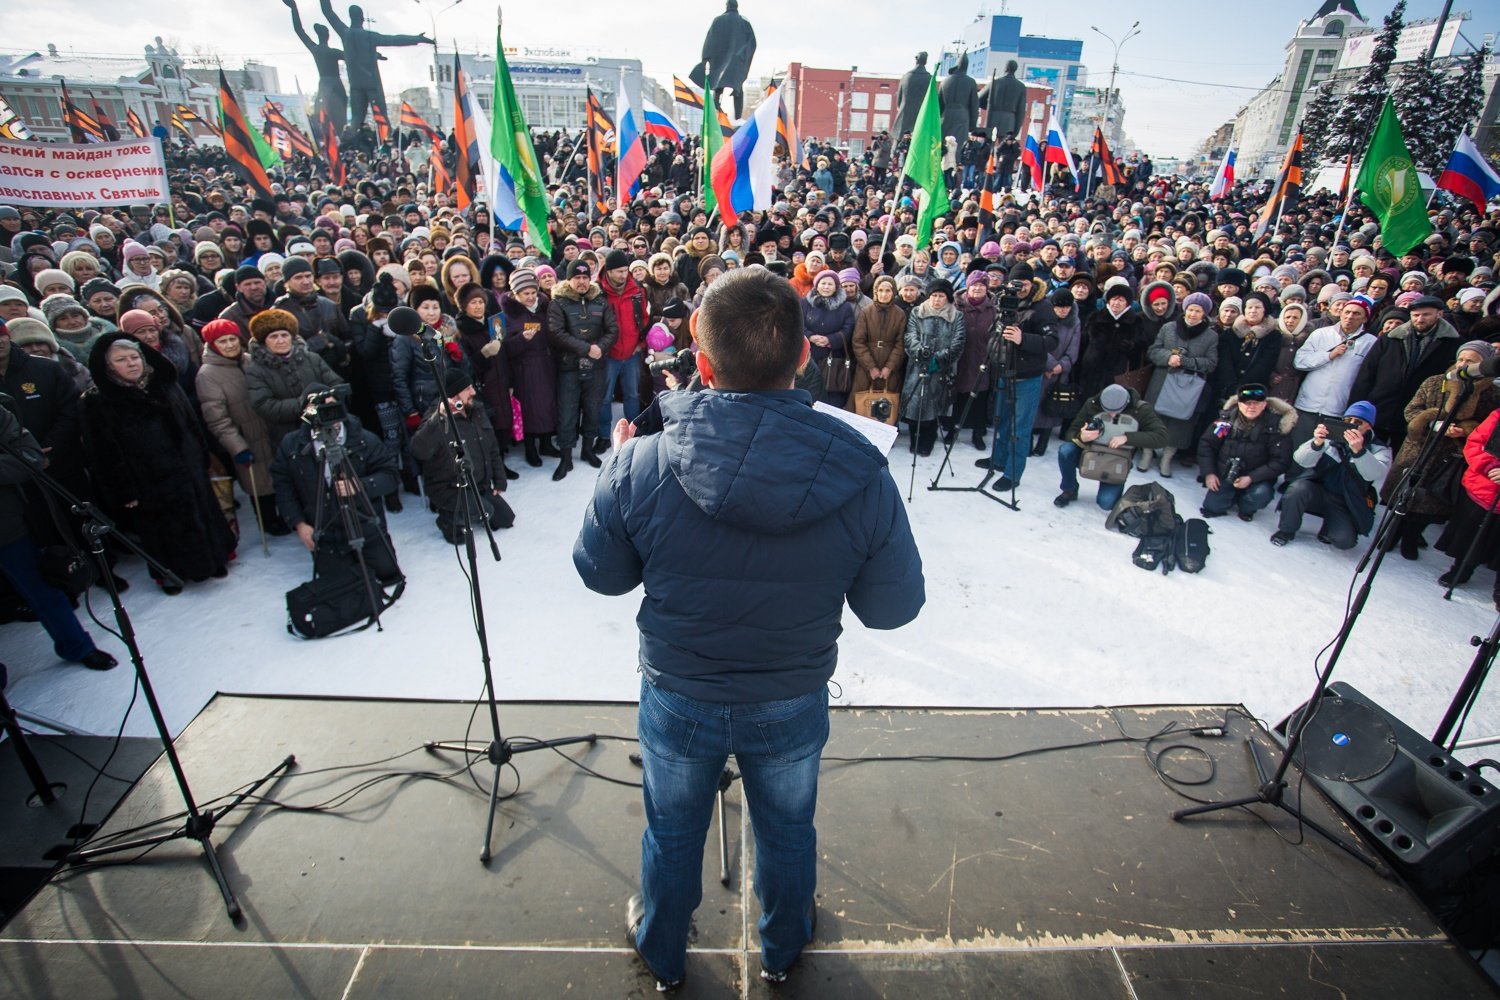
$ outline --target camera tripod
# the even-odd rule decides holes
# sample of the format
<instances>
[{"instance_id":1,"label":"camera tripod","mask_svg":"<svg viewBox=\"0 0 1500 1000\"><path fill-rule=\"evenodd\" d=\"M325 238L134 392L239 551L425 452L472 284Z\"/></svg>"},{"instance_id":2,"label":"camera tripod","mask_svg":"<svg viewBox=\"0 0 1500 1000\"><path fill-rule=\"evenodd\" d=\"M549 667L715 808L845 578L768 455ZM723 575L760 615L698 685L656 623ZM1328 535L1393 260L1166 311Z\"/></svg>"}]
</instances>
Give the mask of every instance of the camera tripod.
<instances>
[{"instance_id":1,"label":"camera tripod","mask_svg":"<svg viewBox=\"0 0 1500 1000\"><path fill-rule=\"evenodd\" d=\"M373 623L378 631L384 631L380 619L383 610L398 597L405 582L398 578L395 595L387 600L382 588L374 582L364 551L367 541L367 528L372 528L392 566L397 566L394 551L357 473L349 459L346 443L337 431L345 427L341 419L337 424L313 423L310 427L315 450L320 453L319 483L327 484L327 489L319 489L314 510L315 539L325 536L330 528L338 528L348 551L353 553L370 603L371 619L361 629ZM330 496L333 502L331 516L326 516L325 501ZM314 549L314 575L318 575L318 550Z\"/></svg>"},{"instance_id":2,"label":"camera tripod","mask_svg":"<svg viewBox=\"0 0 1500 1000\"><path fill-rule=\"evenodd\" d=\"M83 864L100 857L138 850L146 851L175 840L194 840L200 845L212 876L220 892L231 921L242 920L242 908L224 872L211 838L219 820L296 764L295 756L289 754L269 771L217 809L202 809L195 799L146 668L131 619L122 602L105 553L104 538L109 536L142 559L153 572L167 582L182 586L180 578L124 534L93 504L75 496L41 468L39 452L34 463L24 454L25 431L19 447L0 439L0 448L24 465L50 505L54 496L82 521L82 531L96 574L109 594L119 635L127 649L166 758L185 808L182 825L167 833L122 840L128 834L144 832L178 817L169 817L106 836L100 845L70 852L64 860L72 864ZM39 774L29 774L34 782Z\"/></svg>"},{"instance_id":3,"label":"camera tripod","mask_svg":"<svg viewBox=\"0 0 1500 1000\"><path fill-rule=\"evenodd\" d=\"M1017 439L1015 422L1016 412L1014 380L1008 376L1014 369L1013 359L1014 346L1003 340L1001 324L998 320L986 346L985 361L979 366L980 379L987 378L988 373L1000 360L1001 380L1005 387L1009 418L1008 455L1014 456ZM946 443L944 459L927 490L978 493L1012 510L1019 510L1015 494L1015 481L1012 476L1009 501L987 488L997 471L992 468L987 469L981 482L974 486L938 486L945 469L949 468L952 453L959 431L967 424L977 392L970 392L956 420L950 440Z\"/></svg>"},{"instance_id":4,"label":"camera tripod","mask_svg":"<svg viewBox=\"0 0 1500 1000\"><path fill-rule=\"evenodd\" d=\"M432 368L439 385L439 405L457 471L455 486L461 499L456 521L467 566L467 582L484 679L484 696L491 729L491 739L481 746L469 741L429 741L424 745L429 752L449 751L487 760L494 768L480 861L487 864L492 859L492 841L502 770L516 754L582 743L596 743L596 734L516 744L502 736L482 595L473 523L476 518L484 525L493 559L499 563L501 556L473 472L473 464L464 446L453 409L446 392L447 365L443 352L431 337L423 336L421 359ZM489 419L481 416L467 419Z\"/></svg>"}]
</instances>

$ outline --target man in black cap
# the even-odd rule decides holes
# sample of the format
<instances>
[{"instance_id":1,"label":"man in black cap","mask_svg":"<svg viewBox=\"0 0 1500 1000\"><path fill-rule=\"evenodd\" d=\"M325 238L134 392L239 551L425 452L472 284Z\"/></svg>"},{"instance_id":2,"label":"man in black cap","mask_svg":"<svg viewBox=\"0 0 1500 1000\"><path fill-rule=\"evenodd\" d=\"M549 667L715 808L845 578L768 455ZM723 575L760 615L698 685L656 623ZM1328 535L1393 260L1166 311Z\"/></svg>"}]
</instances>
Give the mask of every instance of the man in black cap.
<instances>
[{"instance_id":1,"label":"man in black cap","mask_svg":"<svg viewBox=\"0 0 1500 1000\"><path fill-rule=\"evenodd\" d=\"M285 293L272 304L274 308L286 310L297 318L300 334L310 351L317 354L342 376L347 377L350 358L349 338L346 319L335 302L321 295L314 277L314 268L304 257L295 256L287 259L282 266L282 277ZM330 258L325 260L333 265L334 273L338 276L338 262Z\"/></svg>"},{"instance_id":2,"label":"man in black cap","mask_svg":"<svg viewBox=\"0 0 1500 1000\"><path fill-rule=\"evenodd\" d=\"M1398 452L1407 432L1404 409L1424 380L1432 375L1444 373L1453 363L1464 338L1443 316L1444 302L1435 296L1425 295L1411 303L1409 321L1389 331L1378 340L1366 356L1356 377L1349 398L1372 402L1378 416L1374 423L1376 436Z\"/></svg>"},{"instance_id":3,"label":"man in black cap","mask_svg":"<svg viewBox=\"0 0 1500 1000\"><path fill-rule=\"evenodd\" d=\"M237 268L234 273L234 299L218 316L235 322L241 331L242 338L247 344L251 339L249 322L255 315L267 308L267 285L264 275L256 266L246 264Z\"/></svg>"},{"instance_id":4,"label":"man in black cap","mask_svg":"<svg viewBox=\"0 0 1500 1000\"><path fill-rule=\"evenodd\" d=\"M548 313L548 333L558 368L558 446L563 456L552 478L561 481L573 467L572 449L580 434L583 438L582 457L593 467L601 464L589 435L603 402L607 373L607 355L619 335L616 315L598 284L593 282L587 261L577 260L567 265L564 280L555 285ZM511 289L516 292L516 278L530 269L520 269L511 276Z\"/></svg>"},{"instance_id":5,"label":"man in black cap","mask_svg":"<svg viewBox=\"0 0 1500 1000\"><path fill-rule=\"evenodd\" d=\"M515 515L502 496L506 480L500 449L489 420L475 404L475 391L472 379L457 367L448 369L443 388L469 471L469 481L477 487L474 493L459 488L459 466L444 408L441 401L428 413L410 441L409 451L421 464L427 496L438 511L436 524L445 540L454 545L463 544L470 525L482 519L494 530L513 526Z\"/></svg>"}]
</instances>

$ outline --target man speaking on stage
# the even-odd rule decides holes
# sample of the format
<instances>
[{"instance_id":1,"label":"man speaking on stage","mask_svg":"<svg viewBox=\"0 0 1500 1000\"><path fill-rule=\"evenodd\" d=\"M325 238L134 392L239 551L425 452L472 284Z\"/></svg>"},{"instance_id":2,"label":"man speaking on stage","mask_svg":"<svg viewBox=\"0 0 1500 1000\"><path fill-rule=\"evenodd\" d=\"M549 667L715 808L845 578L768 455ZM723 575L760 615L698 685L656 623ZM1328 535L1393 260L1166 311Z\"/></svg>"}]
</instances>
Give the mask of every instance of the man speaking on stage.
<instances>
[{"instance_id":1,"label":"man speaking on stage","mask_svg":"<svg viewBox=\"0 0 1500 1000\"><path fill-rule=\"evenodd\" d=\"M575 567L590 590L617 596L646 585L639 613L641 690L638 716L646 826L642 840L641 891L628 905L627 937L663 991L683 982L690 920L701 899L702 854L718 783L729 753L736 756L756 842L755 889L761 908L762 978L779 983L813 936L817 846L814 825L820 755L828 736L827 683L835 671L844 602L867 627L893 630L913 620L926 600L922 566L906 515L883 455L848 425L813 409L809 394L793 388L796 371L808 354L799 300L790 283L759 267L726 273L711 286L692 321L705 391L661 394L659 433L640 433L623 419L614 427L615 454L602 470L574 552Z\"/></svg>"}]
</instances>

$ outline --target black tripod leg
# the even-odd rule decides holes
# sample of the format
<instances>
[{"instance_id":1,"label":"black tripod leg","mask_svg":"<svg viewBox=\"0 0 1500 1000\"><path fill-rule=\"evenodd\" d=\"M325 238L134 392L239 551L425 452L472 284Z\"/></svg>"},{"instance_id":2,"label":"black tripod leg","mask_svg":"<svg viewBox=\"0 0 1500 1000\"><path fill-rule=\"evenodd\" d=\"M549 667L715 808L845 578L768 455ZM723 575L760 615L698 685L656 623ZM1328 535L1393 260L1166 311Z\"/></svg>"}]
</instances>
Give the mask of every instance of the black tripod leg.
<instances>
[{"instance_id":1,"label":"black tripod leg","mask_svg":"<svg viewBox=\"0 0 1500 1000\"><path fill-rule=\"evenodd\" d=\"M498 804L498 792L503 765L496 764L489 799L488 813L480 859L482 863L488 863L492 857L492 836Z\"/></svg>"},{"instance_id":2,"label":"black tripod leg","mask_svg":"<svg viewBox=\"0 0 1500 1000\"><path fill-rule=\"evenodd\" d=\"M15 747L17 756L33 788L36 799L41 805L50 805L57 799L52 786L47 779L29 745L12 708L0 687L0 723Z\"/></svg>"}]
</instances>

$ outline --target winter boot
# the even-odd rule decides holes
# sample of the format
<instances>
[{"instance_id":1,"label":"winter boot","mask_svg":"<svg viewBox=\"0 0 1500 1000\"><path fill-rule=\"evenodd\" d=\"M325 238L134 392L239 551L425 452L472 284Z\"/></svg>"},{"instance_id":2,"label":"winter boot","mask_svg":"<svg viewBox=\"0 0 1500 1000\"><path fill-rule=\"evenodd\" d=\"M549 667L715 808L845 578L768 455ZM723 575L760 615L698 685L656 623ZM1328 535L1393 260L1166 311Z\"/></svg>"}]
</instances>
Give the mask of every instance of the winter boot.
<instances>
[{"instance_id":1,"label":"winter boot","mask_svg":"<svg viewBox=\"0 0 1500 1000\"><path fill-rule=\"evenodd\" d=\"M563 480L573 467L572 452L571 447L567 452L563 453L562 458L552 476L554 482Z\"/></svg>"},{"instance_id":2,"label":"winter boot","mask_svg":"<svg viewBox=\"0 0 1500 1000\"><path fill-rule=\"evenodd\" d=\"M1051 438L1052 432L1052 428L1042 428L1034 431L1033 434L1032 446L1030 454L1034 457L1045 456Z\"/></svg>"},{"instance_id":3,"label":"winter boot","mask_svg":"<svg viewBox=\"0 0 1500 1000\"><path fill-rule=\"evenodd\" d=\"M580 447L581 454L584 461L590 466L597 469L601 467L602 462L598 452L586 442L583 442Z\"/></svg>"},{"instance_id":4,"label":"winter boot","mask_svg":"<svg viewBox=\"0 0 1500 1000\"><path fill-rule=\"evenodd\" d=\"M539 445L539 454L545 457L559 457L561 453L553 443L551 437L547 435L538 435Z\"/></svg>"},{"instance_id":5,"label":"winter boot","mask_svg":"<svg viewBox=\"0 0 1500 1000\"><path fill-rule=\"evenodd\" d=\"M524 455L527 465L531 467L539 467L543 464L538 450L537 437L534 435L526 435L524 442Z\"/></svg>"},{"instance_id":6,"label":"winter boot","mask_svg":"<svg viewBox=\"0 0 1500 1000\"><path fill-rule=\"evenodd\" d=\"M259 496L258 500L264 529L269 536L284 536L292 532L291 527L287 525L276 509L276 498L274 494Z\"/></svg>"},{"instance_id":7,"label":"winter boot","mask_svg":"<svg viewBox=\"0 0 1500 1000\"><path fill-rule=\"evenodd\" d=\"M1153 449L1143 448L1137 454L1135 466L1138 471L1144 472L1148 470L1155 454Z\"/></svg>"},{"instance_id":8,"label":"winter boot","mask_svg":"<svg viewBox=\"0 0 1500 1000\"><path fill-rule=\"evenodd\" d=\"M403 504L400 490L397 490L385 496L384 501L386 510L390 513L400 513L403 509Z\"/></svg>"},{"instance_id":9,"label":"winter boot","mask_svg":"<svg viewBox=\"0 0 1500 1000\"><path fill-rule=\"evenodd\" d=\"M1169 447L1162 450L1160 457L1159 467L1161 476L1166 477L1170 477L1172 473L1172 463L1178 449L1173 447Z\"/></svg>"}]
</instances>

